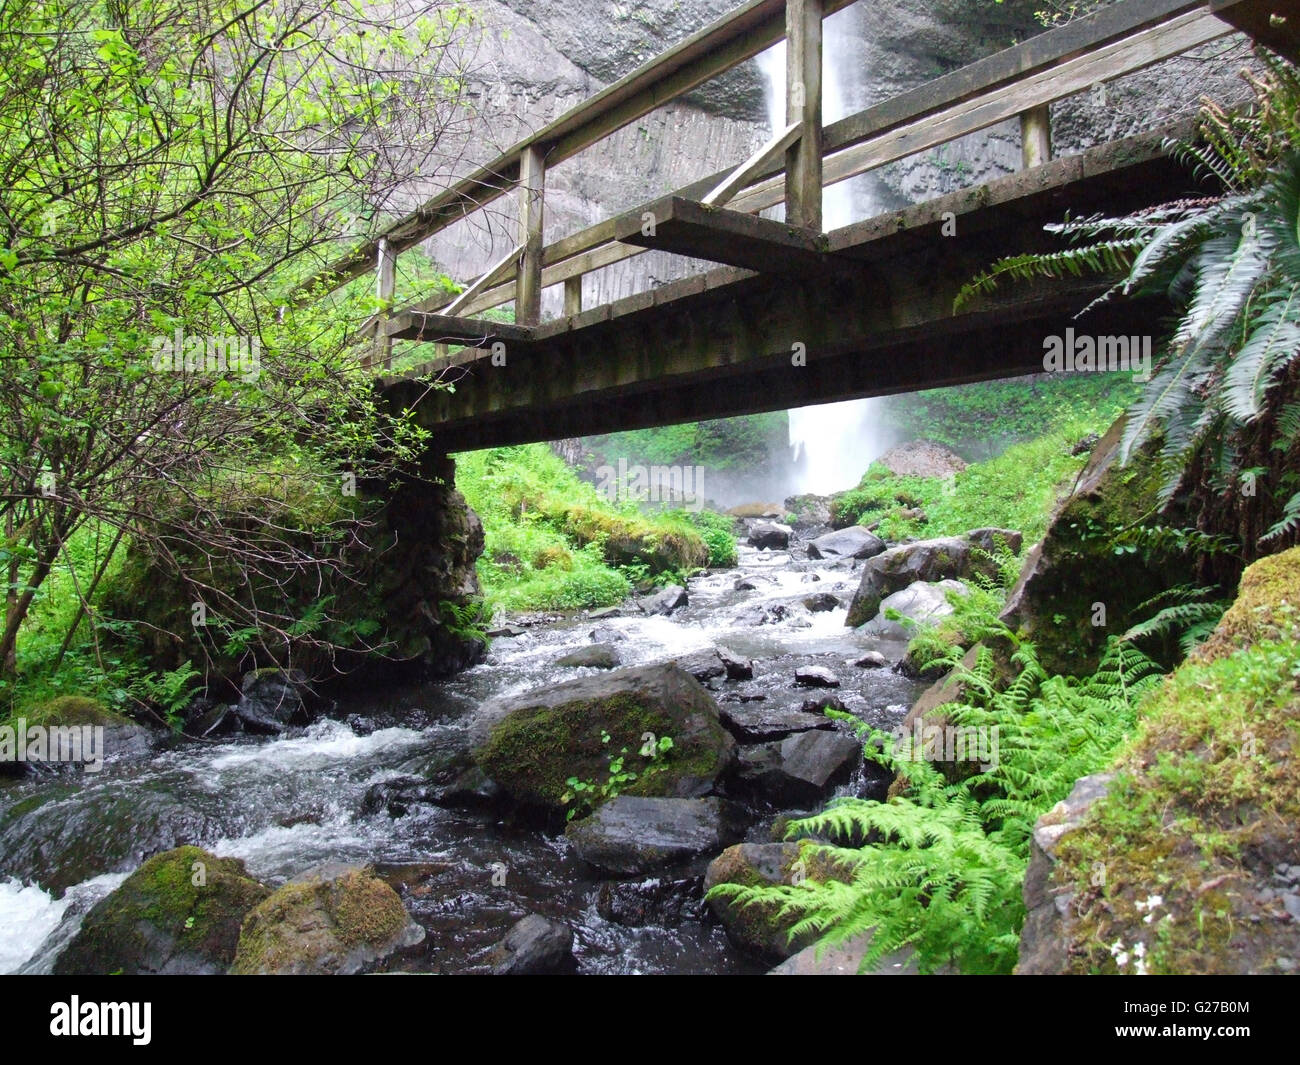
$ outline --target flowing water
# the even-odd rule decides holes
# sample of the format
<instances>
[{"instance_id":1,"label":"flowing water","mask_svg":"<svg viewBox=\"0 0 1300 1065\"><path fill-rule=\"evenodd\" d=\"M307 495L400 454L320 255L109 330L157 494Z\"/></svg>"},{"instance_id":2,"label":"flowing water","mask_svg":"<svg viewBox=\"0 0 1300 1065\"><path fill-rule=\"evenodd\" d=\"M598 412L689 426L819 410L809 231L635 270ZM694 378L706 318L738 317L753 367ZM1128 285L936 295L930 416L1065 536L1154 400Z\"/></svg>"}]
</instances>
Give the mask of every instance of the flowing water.
<instances>
[{"instance_id":1,"label":"flowing water","mask_svg":"<svg viewBox=\"0 0 1300 1065\"><path fill-rule=\"evenodd\" d=\"M839 696L861 718L889 728L901 719L919 686L889 670L861 670L848 663L874 647L896 660L903 648L874 640L844 627L845 609L810 614L799 602L813 592L830 591L847 603L858 580L852 564L796 561L788 554L742 548L741 569L700 576L690 582L690 605L670 618L645 616L632 609L619 618L558 618L494 642L487 662L449 681L344 697L328 718L278 738L244 736L217 743L164 741L146 755L108 762L98 774L76 772L0 783L0 972L47 972L88 909L149 855L183 844L198 844L220 855L243 858L252 874L274 885L326 859L374 863L429 934L422 946L393 964L414 971L461 972L482 968L485 953L517 919L530 911L563 920L575 929L581 973L750 972L760 968L732 948L719 926L697 917L698 903L680 920L633 929L603 919L595 906L601 879L574 857L564 839L477 813L421 805L398 819L364 801L372 786L426 769L463 751L468 718L483 699L552 684L577 674L553 664L563 653L597 640L615 645L626 665L664 660L721 645L755 659L754 681L719 684L718 699L760 695L779 704L799 705L814 693L793 686L793 668L804 663L828 664L844 680ZM770 817L755 824L751 839L768 839ZM736 591L741 575L751 576L758 590Z\"/></svg>"}]
</instances>

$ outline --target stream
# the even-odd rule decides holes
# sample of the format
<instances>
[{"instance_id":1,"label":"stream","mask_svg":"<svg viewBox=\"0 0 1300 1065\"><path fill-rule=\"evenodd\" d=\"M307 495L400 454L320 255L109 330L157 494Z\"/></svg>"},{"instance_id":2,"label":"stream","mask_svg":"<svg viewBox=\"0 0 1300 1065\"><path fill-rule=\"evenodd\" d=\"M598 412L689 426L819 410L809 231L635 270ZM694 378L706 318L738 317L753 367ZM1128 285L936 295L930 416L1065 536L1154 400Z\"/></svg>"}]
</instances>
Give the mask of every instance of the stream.
<instances>
[{"instance_id":1,"label":"stream","mask_svg":"<svg viewBox=\"0 0 1300 1065\"><path fill-rule=\"evenodd\" d=\"M689 582L689 604L669 617L644 615L630 602L615 615L514 619L517 635L496 638L484 663L450 680L345 696L328 718L275 738L242 735L217 743L164 738L143 754L108 761L98 774L75 771L0 782L0 972L48 972L87 910L151 855L187 843L246 861L250 874L274 886L324 860L369 863L393 886L428 935L421 945L384 963L386 969L442 973L486 971L485 956L513 923L529 912L564 921L573 929L579 973L760 973L766 967L735 949L699 899L698 883L671 917L633 928L601 916L601 877L575 857L565 839L503 821L495 814L418 805L399 818L365 800L373 786L418 772L464 749L466 727L476 705L493 696L525 692L588 673L554 664L564 653L594 642L614 644L625 666L665 661L722 646L754 660L753 681L710 681L717 699L762 698L777 707L835 694L852 713L881 728L897 726L923 685L888 669L858 668L852 662L874 648L896 663L905 645L852 631L843 624L862 563L811 561L797 538L789 552L740 547L739 568L702 574ZM843 686L831 694L795 686L796 666L828 666ZM842 602L838 609L812 613L801 602L813 592L830 592ZM772 816L756 821L747 839L768 841ZM861 791L860 777L839 788L841 795ZM641 889L653 895L659 884L647 877ZM742 577L755 587L736 590Z\"/></svg>"}]
</instances>

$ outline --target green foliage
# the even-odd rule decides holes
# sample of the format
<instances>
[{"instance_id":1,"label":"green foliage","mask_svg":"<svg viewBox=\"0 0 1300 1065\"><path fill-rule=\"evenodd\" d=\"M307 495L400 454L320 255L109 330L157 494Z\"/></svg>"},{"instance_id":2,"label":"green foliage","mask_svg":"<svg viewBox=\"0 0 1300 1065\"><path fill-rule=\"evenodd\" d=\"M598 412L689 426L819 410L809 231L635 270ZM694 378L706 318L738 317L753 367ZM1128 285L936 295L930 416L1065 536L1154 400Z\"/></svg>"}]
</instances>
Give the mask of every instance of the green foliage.
<instances>
[{"instance_id":1,"label":"green foliage","mask_svg":"<svg viewBox=\"0 0 1300 1065\"><path fill-rule=\"evenodd\" d=\"M951 783L908 744L856 722L857 730L870 734L867 756L906 777L908 791L884 803L855 799L838 800L820 814L789 824L788 836L830 841L803 844L819 867L850 870L848 876L777 886L718 885L711 894L747 905L778 905L781 917L795 919L790 935L817 934L822 945L836 945L869 933L872 938L861 969L868 972L895 951L911 948L923 973L951 966L964 973L1009 973L1015 964L1023 914L1022 887L1034 821L1069 793L1076 779L1104 767L1135 722L1137 702L1160 678L1151 661L1131 646L1112 641L1096 675L1084 680L1047 676L1030 645L1022 645L1012 659L1018 675L1003 688L992 653L984 649L973 670L961 672L962 700L943 709L952 726L997 737L993 757L960 783Z\"/></svg>"},{"instance_id":2,"label":"green foliage","mask_svg":"<svg viewBox=\"0 0 1300 1065\"><path fill-rule=\"evenodd\" d=\"M1180 585L1162 592L1137 608L1137 614L1155 611L1148 619L1129 628L1120 639L1134 642L1153 637L1177 636L1183 656L1189 655L1211 635L1231 603L1221 597L1218 589Z\"/></svg>"},{"instance_id":3,"label":"green foliage","mask_svg":"<svg viewBox=\"0 0 1300 1065\"><path fill-rule=\"evenodd\" d=\"M978 527L993 526L1021 531L1029 544L1042 537L1060 492L1084 466L1088 456L1071 454L1075 444L1090 432L1106 426L1096 421L1071 421L1038 438L1009 448L1003 454L946 478L896 477L879 465L871 466L859 487L836 498L832 512L835 525L880 523L878 534L889 540L957 535ZM920 508L925 520L904 515L902 511Z\"/></svg>"},{"instance_id":4,"label":"green foliage","mask_svg":"<svg viewBox=\"0 0 1300 1065\"><path fill-rule=\"evenodd\" d=\"M1083 374L1079 375L1041 375L1017 380L984 382L889 397L882 402L882 423L900 439L923 439L947 447L969 461L985 461L997 456L1009 446L1037 438L1072 421L1108 426L1137 395L1136 385L1118 374Z\"/></svg>"},{"instance_id":5,"label":"green foliage","mask_svg":"<svg viewBox=\"0 0 1300 1065\"><path fill-rule=\"evenodd\" d=\"M656 760L668 754L675 746L670 736L656 738L647 733L635 756L644 759L640 772L628 767L629 749L623 746L617 754L610 754L606 779L602 783L570 777L565 780L566 789L560 797L561 802L566 808L566 822L586 816L605 802L617 797L625 785L632 784L642 776L653 772ZM601 742L607 746L612 738L609 732L601 730Z\"/></svg>"},{"instance_id":6,"label":"green foliage","mask_svg":"<svg viewBox=\"0 0 1300 1065\"><path fill-rule=\"evenodd\" d=\"M1173 333L1158 355L1153 375L1129 410L1121 457L1126 464L1148 441L1160 441L1159 460L1165 471L1161 501L1170 500L1193 461L1208 456L1220 481L1231 481L1243 471L1242 429L1274 419L1291 372L1300 359L1300 105L1300 76L1290 64L1261 55L1267 73L1252 80L1259 105L1249 114L1231 116L1211 105L1201 113L1202 144L1181 146L1181 153L1194 167L1217 175L1228 191L1220 198L1171 203L1123 218L1092 217L1048 227L1076 245L1065 252L1005 259L967 285L958 302L992 291L1002 279L1063 278L1086 271L1125 275L1101 298L1166 293L1182 311ZM1278 520L1259 540L1263 545L1293 534L1300 521L1300 493L1292 480ZM1294 418L1274 421L1274 442L1284 451L1297 444Z\"/></svg>"},{"instance_id":7,"label":"green foliage","mask_svg":"<svg viewBox=\"0 0 1300 1065\"><path fill-rule=\"evenodd\" d=\"M713 551L686 512L641 513L632 505L617 506L608 502L547 447L539 444L469 453L458 457L457 484L484 522L486 546L477 568L486 593L493 605L510 610L587 608L613 605L628 597L635 585L678 580L684 571L705 564Z\"/></svg>"},{"instance_id":8,"label":"green foliage","mask_svg":"<svg viewBox=\"0 0 1300 1065\"><path fill-rule=\"evenodd\" d=\"M788 417L784 411L743 417L628 431L590 438L585 442L590 449L604 455L626 457L631 464L658 465L703 466L713 470L734 470L746 472L768 465L773 450L783 453L788 443Z\"/></svg>"}]
</instances>

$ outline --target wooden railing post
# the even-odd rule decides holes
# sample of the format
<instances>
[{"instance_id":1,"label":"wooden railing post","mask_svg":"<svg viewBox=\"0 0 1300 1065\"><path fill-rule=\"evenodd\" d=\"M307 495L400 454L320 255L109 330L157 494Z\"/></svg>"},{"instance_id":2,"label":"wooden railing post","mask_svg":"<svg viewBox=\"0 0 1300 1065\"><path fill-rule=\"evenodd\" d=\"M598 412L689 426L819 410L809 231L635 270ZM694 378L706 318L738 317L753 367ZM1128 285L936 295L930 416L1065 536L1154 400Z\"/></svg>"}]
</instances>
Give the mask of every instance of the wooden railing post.
<instances>
[{"instance_id":1,"label":"wooden railing post","mask_svg":"<svg viewBox=\"0 0 1300 1065\"><path fill-rule=\"evenodd\" d=\"M392 342L384 330L393 304L395 292L395 277L396 257L387 238L379 238L377 254L377 283L376 292L379 305L375 323L375 341L371 365L378 364L386 369L391 367L392 355Z\"/></svg>"},{"instance_id":2,"label":"wooden railing post","mask_svg":"<svg viewBox=\"0 0 1300 1065\"><path fill-rule=\"evenodd\" d=\"M1041 105L1021 114L1020 119L1022 141L1023 165L1026 170L1051 162L1052 155L1050 105Z\"/></svg>"},{"instance_id":3,"label":"wooden railing post","mask_svg":"<svg viewBox=\"0 0 1300 1065\"><path fill-rule=\"evenodd\" d=\"M583 308L583 276L578 276L566 279L564 291L564 313L566 317L572 317L581 313Z\"/></svg>"},{"instance_id":4,"label":"wooden railing post","mask_svg":"<svg viewBox=\"0 0 1300 1065\"><path fill-rule=\"evenodd\" d=\"M541 320L541 281L543 252L545 163L542 148L536 144L523 149L520 162L519 201L520 222L519 242L523 247L516 280L516 323L523 325L538 325Z\"/></svg>"},{"instance_id":5,"label":"wooden railing post","mask_svg":"<svg viewBox=\"0 0 1300 1065\"><path fill-rule=\"evenodd\" d=\"M822 228L822 143L822 69L824 0L787 0L787 122L802 124L800 140L786 155L786 220L789 224L820 232Z\"/></svg>"}]
</instances>

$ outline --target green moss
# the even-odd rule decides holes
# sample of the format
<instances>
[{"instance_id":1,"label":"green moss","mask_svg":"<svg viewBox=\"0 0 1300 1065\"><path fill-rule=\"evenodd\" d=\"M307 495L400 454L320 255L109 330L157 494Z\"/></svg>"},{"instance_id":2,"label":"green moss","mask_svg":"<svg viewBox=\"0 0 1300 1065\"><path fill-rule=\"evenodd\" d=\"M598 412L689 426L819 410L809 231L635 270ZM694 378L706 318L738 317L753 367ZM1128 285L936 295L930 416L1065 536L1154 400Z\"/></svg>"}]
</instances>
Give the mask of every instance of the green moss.
<instances>
[{"instance_id":1,"label":"green moss","mask_svg":"<svg viewBox=\"0 0 1300 1065\"><path fill-rule=\"evenodd\" d=\"M562 808L569 776L602 784L607 779L610 760L626 749L625 768L638 773L638 779L621 787L620 794L650 797L672 795L674 782L683 777L714 778L722 769L716 749L674 735L677 725L666 710L647 705L632 694L622 693L603 699L583 699L526 713L517 711L498 724L476 757L485 774L500 782L508 781L511 792L527 803L550 808ZM652 760L639 754L645 733L674 738L674 747ZM602 742L602 733L610 736L609 742Z\"/></svg>"},{"instance_id":2,"label":"green moss","mask_svg":"<svg viewBox=\"0 0 1300 1065\"><path fill-rule=\"evenodd\" d=\"M23 711L30 724L47 724L109 726L129 724L129 719L108 710L96 700L77 696L61 696L29 708Z\"/></svg>"},{"instance_id":3,"label":"green moss","mask_svg":"<svg viewBox=\"0 0 1300 1065\"><path fill-rule=\"evenodd\" d=\"M230 969L232 975L311 971L337 957L339 951L362 947L381 948L393 942L410 920L398 894L368 869L351 869L327 881L314 877L280 887L247 916L238 944L238 950Z\"/></svg>"},{"instance_id":4,"label":"green moss","mask_svg":"<svg viewBox=\"0 0 1300 1065\"><path fill-rule=\"evenodd\" d=\"M1252 887L1267 884L1278 861L1290 861L1300 843L1300 776L1296 770L1300 744L1300 641L1294 620L1270 597L1295 591L1294 560L1280 557L1255 564L1242 581L1241 612L1224 618L1213 655L1189 661L1172 674L1142 708L1139 732L1119 761L1117 777L1107 797L1091 810L1084 824L1059 843L1056 881L1074 893L1070 951L1071 967L1078 972L1133 972L1135 945L1142 944L1151 973L1223 973L1283 971L1300 950L1300 936L1275 902L1262 902ZM1234 648L1232 643L1262 632L1255 626L1262 615L1273 638ZM1128 953L1125 967L1117 962L1115 953Z\"/></svg>"},{"instance_id":5,"label":"green moss","mask_svg":"<svg viewBox=\"0 0 1300 1065\"><path fill-rule=\"evenodd\" d=\"M242 922L247 914L271 893L266 887L249 877L241 860L219 858L195 846L185 846L152 857L126 879L120 887L89 912L78 935L59 962L67 972L151 972L146 962L163 963L169 958L191 967L197 960L218 972L233 960Z\"/></svg>"}]
</instances>

